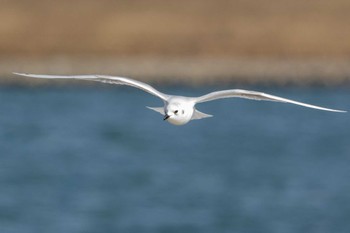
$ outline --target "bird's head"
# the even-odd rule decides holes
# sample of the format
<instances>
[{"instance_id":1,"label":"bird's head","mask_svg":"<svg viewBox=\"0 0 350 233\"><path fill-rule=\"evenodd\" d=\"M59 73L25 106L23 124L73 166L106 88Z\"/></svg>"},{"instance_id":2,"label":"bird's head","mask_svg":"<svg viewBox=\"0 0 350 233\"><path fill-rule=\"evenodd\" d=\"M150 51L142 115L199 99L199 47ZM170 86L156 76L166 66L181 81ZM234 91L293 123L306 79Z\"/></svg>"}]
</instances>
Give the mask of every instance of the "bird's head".
<instances>
[{"instance_id":1,"label":"bird's head","mask_svg":"<svg viewBox=\"0 0 350 233\"><path fill-rule=\"evenodd\" d=\"M193 112L193 107L189 107L189 106L179 103L173 103L166 106L165 110L164 120L166 120L173 124L178 125L182 125L188 123L191 119Z\"/></svg>"}]
</instances>

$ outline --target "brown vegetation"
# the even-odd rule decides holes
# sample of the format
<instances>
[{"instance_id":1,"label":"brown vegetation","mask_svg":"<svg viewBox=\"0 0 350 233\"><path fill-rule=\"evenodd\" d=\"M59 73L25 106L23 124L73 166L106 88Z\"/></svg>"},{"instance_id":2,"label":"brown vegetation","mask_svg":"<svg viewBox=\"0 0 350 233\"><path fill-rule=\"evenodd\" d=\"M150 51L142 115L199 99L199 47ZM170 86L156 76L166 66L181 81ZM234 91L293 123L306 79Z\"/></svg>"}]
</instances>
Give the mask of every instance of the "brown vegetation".
<instances>
[{"instance_id":1,"label":"brown vegetation","mask_svg":"<svg viewBox=\"0 0 350 233\"><path fill-rule=\"evenodd\" d=\"M315 1L295 0L169 0L59 0L0 0L0 83L11 82L16 79L5 79L3 75L8 75L13 71L44 73L96 73L126 75L138 78L146 77L155 81L173 80L173 77L180 77L178 81L185 82L198 83L219 81L293 83L325 83L338 84L348 82L350 75L350 29L350 0L319 0Z\"/></svg>"},{"instance_id":2,"label":"brown vegetation","mask_svg":"<svg viewBox=\"0 0 350 233\"><path fill-rule=\"evenodd\" d=\"M150 55L173 56L246 56L303 57L346 57L350 55L350 0L321 0L315 1L293 0L257 0L253 1L239 0L179 0L175 1L159 0L77 0L73 1L69 0L2 0L0 11L0 54L35 55L89 54L94 55Z\"/></svg>"}]
</instances>

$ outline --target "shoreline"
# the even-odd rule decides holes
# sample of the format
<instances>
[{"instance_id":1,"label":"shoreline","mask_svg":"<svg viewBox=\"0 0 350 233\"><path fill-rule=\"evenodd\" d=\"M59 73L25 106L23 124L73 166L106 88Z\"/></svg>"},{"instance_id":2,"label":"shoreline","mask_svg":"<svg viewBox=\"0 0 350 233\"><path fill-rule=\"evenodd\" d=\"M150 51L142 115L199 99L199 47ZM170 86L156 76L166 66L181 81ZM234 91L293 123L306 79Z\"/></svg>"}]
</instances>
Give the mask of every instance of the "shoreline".
<instances>
[{"instance_id":1,"label":"shoreline","mask_svg":"<svg viewBox=\"0 0 350 233\"><path fill-rule=\"evenodd\" d=\"M164 57L157 57L153 56L147 57L99 57L93 56L81 57L77 56L75 57L57 56L55 57L16 57L8 58L0 57L0 85L36 85L47 84L46 80L31 80L20 78L15 78L12 72L73 75L74 74L100 74L122 76L133 78L141 81L154 83L165 84L206 85L215 84L235 83L248 84L287 85L316 85L333 86L346 85L350 83L350 60L344 59L288 59L266 58L230 58Z\"/></svg>"}]
</instances>

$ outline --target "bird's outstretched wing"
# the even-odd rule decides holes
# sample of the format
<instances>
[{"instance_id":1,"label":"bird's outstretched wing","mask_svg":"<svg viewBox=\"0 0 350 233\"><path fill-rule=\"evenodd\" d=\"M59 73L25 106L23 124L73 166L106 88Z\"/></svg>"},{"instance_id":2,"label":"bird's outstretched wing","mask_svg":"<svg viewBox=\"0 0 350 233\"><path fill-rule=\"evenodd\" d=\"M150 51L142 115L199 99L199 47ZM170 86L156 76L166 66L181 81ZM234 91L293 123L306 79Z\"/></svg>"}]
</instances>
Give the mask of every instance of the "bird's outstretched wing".
<instances>
[{"instance_id":1,"label":"bird's outstretched wing","mask_svg":"<svg viewBox=\"0 0 350 233\"><path fill-rule=\"evenodd\" d=\"M237 89L233 89L231 90L226 90L214 92L195 98L194 99L196 103L200 103L214 100L218 99L235 97L242 98L257 100L275 101L294 104L306 107L311 108L327 111L338 112L347 112L345 111L327 108L322 107L304 103L288 99L272 95L260 92L244 90Z\"/></svg>"},{"instance_id":2,"label":"bird's outstretched wing","mask_svg":"<svg viewBox=\"0 0 350 233\"><path fill-rule=\"evenodd\" d=\"M169 96L165 94L160 92L151 86L145 83L135 80L123 77L112 76L100 75L73 75L69 76L61 75L40 75L36 74L16 73L12 73L17 75L35 78L52 79L80 79L84 80L97 81L105 83L131 86L142 90L158 97L165 101L169 98Z\"/></svg>"}]
</instances>

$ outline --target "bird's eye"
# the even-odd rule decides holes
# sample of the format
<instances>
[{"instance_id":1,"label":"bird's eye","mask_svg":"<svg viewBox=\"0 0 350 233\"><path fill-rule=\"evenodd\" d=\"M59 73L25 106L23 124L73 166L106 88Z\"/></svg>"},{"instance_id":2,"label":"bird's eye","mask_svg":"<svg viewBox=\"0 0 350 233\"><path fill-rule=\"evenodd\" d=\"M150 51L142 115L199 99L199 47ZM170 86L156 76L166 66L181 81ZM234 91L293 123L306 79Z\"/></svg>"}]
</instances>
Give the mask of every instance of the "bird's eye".
<instances>
[{"instance_id":1,"label":"bird's eye","mask_svg":"<svg viewBox=\"0 0 350 233\"><path fill-rule=\"evenodd\" d=\"M178 110L175 110L174 113L177 114L178 112Z\"/></svg>"}]
</instances>

